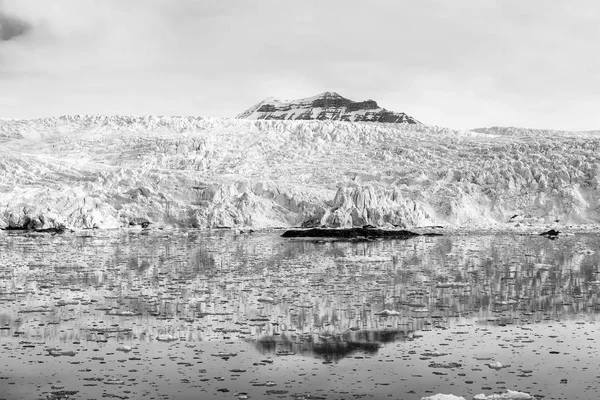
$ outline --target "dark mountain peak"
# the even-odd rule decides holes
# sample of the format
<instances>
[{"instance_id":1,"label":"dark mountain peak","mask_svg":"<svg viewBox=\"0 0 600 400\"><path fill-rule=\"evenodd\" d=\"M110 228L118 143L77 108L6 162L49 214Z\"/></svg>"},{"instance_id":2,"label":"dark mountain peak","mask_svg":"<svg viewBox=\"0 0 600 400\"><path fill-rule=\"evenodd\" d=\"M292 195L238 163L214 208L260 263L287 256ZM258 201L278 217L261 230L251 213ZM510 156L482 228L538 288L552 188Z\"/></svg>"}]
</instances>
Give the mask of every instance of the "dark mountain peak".
<instances>
[{"instance_id":1,"label":"dark mountain peak","mask_svg":"<svg viewBox=\"0 0 600 400\"><path fill-rule=\"evenodd\" d=\"M315 96L291 101L286 101L269 98L262 101L239 115L238 118L250 119L281 120L331 120L355 122L373 122L418 124L417 120L403 113L392 112L380 107L375 101L370 99L357 102L346 98L335 92L327 91Z\"/></svg>"}]
</instances>

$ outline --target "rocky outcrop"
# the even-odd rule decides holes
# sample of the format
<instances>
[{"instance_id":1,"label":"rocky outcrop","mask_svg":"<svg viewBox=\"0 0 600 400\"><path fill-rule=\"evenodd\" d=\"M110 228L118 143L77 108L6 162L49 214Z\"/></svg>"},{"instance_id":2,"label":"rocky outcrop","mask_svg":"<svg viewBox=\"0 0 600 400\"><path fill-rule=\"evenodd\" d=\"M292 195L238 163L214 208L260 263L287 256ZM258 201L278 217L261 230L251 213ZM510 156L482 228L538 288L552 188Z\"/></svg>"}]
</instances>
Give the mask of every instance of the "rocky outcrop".
<instances>
[{"instance_id":1,"label":"rocky outcrop","mask_svg":"<svg viewBox=\"0 0 600 400\"><path fill-rule=\"evenodd\" d=\"M289 230L283 233L281 237L294 238L329 238L352 239L362 238L373 239L381 238L394 239L400 239L404 240L415 237L420 235L417 233L405 230L400 230L378 229L371 227L358 227L356 228L339 229L321 228L316 228L304 230L303 229Z\"/></svg>"},{"instance_id":2,"label":"rocky outcrop","mask_svg":"<svg viewBox=\"0 0 600 400\"><path fill-rule=\"evenodd\" d=\"M314 97L290 101L284 101L272 99L267 99L261 102L240 114L237 118L265 120L325 120L359 122L374 122L419 124L417 120L403 113L392 112L382 108L373 100L369 100L357 102L345 98L334 92L326 92Z\"/></svg>"}]
</instances>

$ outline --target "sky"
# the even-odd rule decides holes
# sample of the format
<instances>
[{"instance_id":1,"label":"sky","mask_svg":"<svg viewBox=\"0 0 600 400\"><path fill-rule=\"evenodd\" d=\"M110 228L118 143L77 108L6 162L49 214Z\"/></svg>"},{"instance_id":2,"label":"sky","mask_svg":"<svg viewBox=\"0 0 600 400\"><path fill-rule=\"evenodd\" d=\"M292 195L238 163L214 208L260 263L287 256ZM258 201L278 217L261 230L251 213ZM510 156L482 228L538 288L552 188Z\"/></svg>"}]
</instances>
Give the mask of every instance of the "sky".
<instances>
[{"instance_id":1,"label":"sky","mask_svg":"<svg viewBox=\"0 0 600 400\"><path fill-rule=\"evenodd\" d=\"M404 112L426 124L462 129L492 126L511 126L573 130L600 130L600 3L596 0L359 0L0 0L0 118L31 118L69 114L172 115L215 117L233 117L265 98L297 99L332 90L356 102L371 98L390 111Z\"/></svg>"}]
</instances>

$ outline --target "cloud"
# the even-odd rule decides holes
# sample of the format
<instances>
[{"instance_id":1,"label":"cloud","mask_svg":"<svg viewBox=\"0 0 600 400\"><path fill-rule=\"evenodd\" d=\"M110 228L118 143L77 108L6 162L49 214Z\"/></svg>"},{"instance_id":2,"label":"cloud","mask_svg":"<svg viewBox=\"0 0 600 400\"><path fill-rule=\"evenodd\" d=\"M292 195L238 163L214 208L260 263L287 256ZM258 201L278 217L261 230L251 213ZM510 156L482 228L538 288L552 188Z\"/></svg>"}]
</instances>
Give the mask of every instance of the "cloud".
<instances>
[{"instance_id":1,"label":"cloud","mask_svg":"<svg viewBox=\"0 0 600 400\"><path fill-rule=\"evenodd\" d=\"M9 41L24 35L31 31L32 25L25 21L14 17L5 13L2 9L0 4L0 41Z\"/></svg>"},{"instance_id":2,"label":"cloud","mask_svg":"<svg viewBox=\"0 0 600 400\"><path fill-rule=\"evenodd\" d=\"M212 116L233 116L267 96L300 99L329 89L356 100L371 98L388 109L407 112L426 122L465 128L485 124L569 125L594 127L598 118L581 110L567 119L562 115L566 109L587 109L598 103L600 59L595 38L600 34L600 7L596 0L567 1L471 0L375 0L368 2L349 0L285 2L269 0L0 0L0 21L3 39L0 43L0 101L15 106L2 108L3 115L33 116L70 113L186 114Z\"/></svg>"},{"instance_id":3,"label":"cloud","mask_svg":"<svg viewBox=\"0 0 600 400\"><path fill-rule=\"evenodd\" d=\"M147 0L148 8L139 0L120 2L109 0L54 0L50 2L30 0L5 0L2 4L5 11L3 15L12 15L11 21L27 21L26 24L11 23L11 32L18 32L18 26L28 26L27 35L17 36L22 39L0 49L0 55L3 61L0 67L4 71L27 78L33 75L43 74L57 78L73 79L84 76L93 77L95 73L123 68L132 68L141 67L145 61L152 61L142 56L152 54L160 32L152 32L159 24L148 11L156 1Z\"/></svg>"}]
</instances>

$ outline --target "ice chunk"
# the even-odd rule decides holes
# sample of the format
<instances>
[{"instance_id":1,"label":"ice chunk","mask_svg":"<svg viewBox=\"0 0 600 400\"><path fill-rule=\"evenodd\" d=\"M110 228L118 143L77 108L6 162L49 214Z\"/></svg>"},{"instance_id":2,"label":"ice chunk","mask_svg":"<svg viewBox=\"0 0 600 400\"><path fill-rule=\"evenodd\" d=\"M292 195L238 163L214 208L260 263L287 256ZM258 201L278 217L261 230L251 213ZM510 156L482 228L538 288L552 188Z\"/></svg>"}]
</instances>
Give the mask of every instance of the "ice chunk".
<instances>
[{"instance_id":1,"label":"ice chunk","mask_svg":"<svg viewBox=\"0 0 600 400\"><path fill-rule=\"evenodd\" d=\"M484 394L479 394L474 397L475 400L528 400L534 398L530 395L523 392L509 390L505 393L499 394L492 394L488 396Z\"/></svg>"},{"instance_id":2,"label":"ice chunk","mask_svg":"<svg viewBox=\"0 0 600 400\"><path fill-rule=\"evenodd\" d=\"M421 400L466 400L465 398L461 396L457 396L450 394L437 394L430 396L426 397L422 397Z\"/></svg>"},{"instance_id":3,"label":"ice chunk","mask_svg":"<svg viewBox=\"0 0 600 400\"><path fill-rule=\"evenodd\" d=\"M384 316L396 316L401 315L401 312L394 310L390 310L384 309L384 310L378 313L374 313L377 315Z\"/></svg>"}]
</instances>

